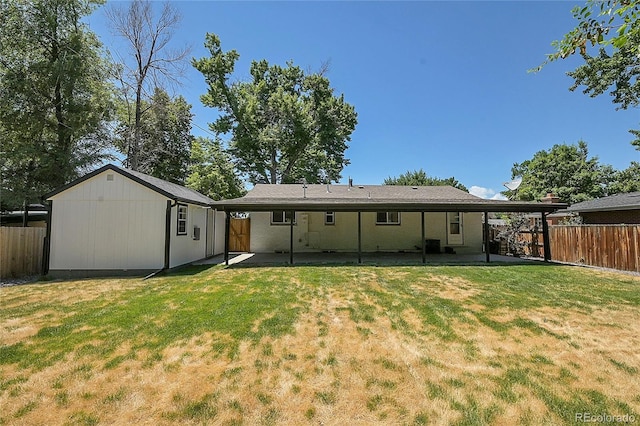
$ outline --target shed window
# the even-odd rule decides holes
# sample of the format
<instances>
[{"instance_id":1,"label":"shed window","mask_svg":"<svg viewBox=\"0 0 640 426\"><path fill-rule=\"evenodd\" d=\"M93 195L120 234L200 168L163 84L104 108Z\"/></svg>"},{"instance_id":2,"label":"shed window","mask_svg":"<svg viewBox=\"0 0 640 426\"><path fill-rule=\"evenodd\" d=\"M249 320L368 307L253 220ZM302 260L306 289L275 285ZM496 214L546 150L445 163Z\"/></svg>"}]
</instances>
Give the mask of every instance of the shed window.
<instances>
[{"instance_id":1,"label":"shed window","mask_svg":"<svg viewBox=\"0 0 640 426\"><path fill-rule=\"evenodd\" d=\"M277 211L273 211L271 217L271 223L274 224L290 224L292 219L292 212L290 211L286 211L281 210ZM295 220L294 218L294 222L295 224Z\"/></svg>"},{"instance_id":2,"label":"shed window","mask_svg":"<svg viewBox=\"0 0 640 426\"><path fill-rule=\"evenodd\" d=\"M177 235L187 235L187 227L188 205L178 204L177 217Z\"/></svg>"},{"instance_id":3,"label":"shed window","mask_svg":"<svg viewBox=\"0 0 640 426\"><path fill-rule=\"evenodd\" d=\"M326 213L325 211L325 225L335 225L335 212L331 211L327 211Z\"/></svg>"},{"instance_id":4,"label":"shed window","mask_svg":"<svg viewBox=\"0 0 640 426\"><path fill-rule=\"evenodd\" d=\"M400 224L400 212L376 212L376 224L381 225L388 224L392 224L396 225Z\"/></svg>"}]
</instances>

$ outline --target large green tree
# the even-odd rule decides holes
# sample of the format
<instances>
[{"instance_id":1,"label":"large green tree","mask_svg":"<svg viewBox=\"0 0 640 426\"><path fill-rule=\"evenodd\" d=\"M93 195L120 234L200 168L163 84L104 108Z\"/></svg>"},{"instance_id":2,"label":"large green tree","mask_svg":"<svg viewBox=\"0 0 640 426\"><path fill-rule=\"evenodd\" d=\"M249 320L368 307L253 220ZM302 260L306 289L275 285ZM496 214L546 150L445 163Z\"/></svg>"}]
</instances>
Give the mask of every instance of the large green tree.
<instances>
[{"instance_id":1,"label":"large green tree","mask_svg":"<svg viewBox=\"0 0 640 426\"><path fill-rule=\"evenodd\" d=\"M216 121L210 124L210 128L218 135L230 135L230 151L240 172L246 175L251 183L290 183L305 179L310 183L339 181L342 169L350 162L344 155L357 122L357 115L353 106L344 101L344 95L336 96L330 82L322 73L306 74L300 68L289 63L284 67L269 64L266 60L253 61L250 68L250 81L232 82L231 78L239 55L234 49L223 53L218 36L207 33L205 45L211 56L193 60L193 64L204 76L209 89L201 98L204 105L218 109L220 114Z\"/></svg>"},{"instance_id":2,"label":"large green tree","mask_svg":"<svg viewBox=\"0 0 640 426\"><path fill-rule=\"evenodd\" d=\"M503 193L510 199L533 201L539 200L550 192L558 196L562 202L575 203L607 195L607 186L614 172L610 165L601 165L596 157L589 158L587 143L581 141L574 145L556 144L549 150L540 150L529 160L514 164L512 168L512 177L521 176L523 181L517 191L507 191Z\"/></svg>"},{"instance_id":3,"label":"large green tree","mask_svg":"<svg viewBox=\"0 0 640 426\"><path fill-rule=\"evenodd\" d=\"M639 55L640 37L640 2L636 0L588 0L584 6L575 6L572 12L577 24L575 28L568 32L563 38L552 43L555 51L547 56L547 60L535 70L540 69L547 63L579 53L585 62L567 74L575 80L570 91L581 87L584 93L594 98L609 91L618 109L634 108L640 104L640 59ZM631 143L640 151L640 130L629 130L635 137ZM594 47L596 50L595 54L589 53Z\"/></svg>"},{"instance_id":4,"label":"large green tree","mask_svg":"<svg viewBox=\"0 0 640 426\"><path fill-rule=\"evenodd\" d=\"M190 162L190 152L193 139L191 132L191 124L192 120L191 105L181 96L172 99L164 89L156 88L152 97L147 101L143 101L141 105L145 112L142 120L136 123L130 113L129 104L121 104L120 121L117 132L116 147L123 153L133 144L132 139L138 137L137 160L137 170L165 180L179 184L184 184ZM139 129L136 135L136 125Z\"/></svg>"},{"instance_id":5,"label":"large green tree","mask_svg":"<svg viewBox=\"0 0 640 426\"><path fill-rule=\"evenodd\" d=\"M246 193L242 181L238 176L230 157L224 150L220 141L201 137L197 137L193 143L191 151L191 164L189 168L189 175L187 179L187 186L215 200L236 198L240 197Z\"/></svg>"},{"instance_id":6,"label":"large green tree","mask_svg":"<svg viewBox=\"0 0 640 426\"><path fill-rule=\"evenodd\" d=\"M619 193L624 193L640 191L640 163L636 162L632 162L627 169L616 171L613 175L607 187L607 194L611 195Z\"/></svg>"},{"instance_id":7,"label":"large green tree","mask_svg":"<svg viewBox=\"0 0 640 426\"><path fill-rule=\"evenodd\" d=\"M2 174L2 203L5 208L15 207L25 202L36 202L42 194L62 185L103 160L110 140L107 126L112 112L111 87L108 83L108 63L104 60L101 46L97 38L82 21L100 2L88 0L13 0L0 2L0 137L2 148L0 167Z\"/></svg>"},{"instance_id":8,"label":"large green tree","mask_svg":"<svg viewBox=\"0 0 640 426\"><path fill-rule=\"evenodd\" d=\"M397 177L389 177L384 180L384 185L395 185L418 186L452 186L462 190L468 192L468 189L456 179L453 177L446 178L444 179L430 176L422 169L418 170L408 171Z\"/></svg>"}]
</instances>

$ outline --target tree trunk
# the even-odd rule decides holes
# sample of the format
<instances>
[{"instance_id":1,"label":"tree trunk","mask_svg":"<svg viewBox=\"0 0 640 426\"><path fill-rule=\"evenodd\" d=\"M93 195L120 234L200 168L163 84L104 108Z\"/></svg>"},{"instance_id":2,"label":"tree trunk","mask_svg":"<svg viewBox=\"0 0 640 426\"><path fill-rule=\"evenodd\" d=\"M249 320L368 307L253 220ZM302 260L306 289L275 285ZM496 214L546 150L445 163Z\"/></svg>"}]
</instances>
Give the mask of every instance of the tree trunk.
<instances>
[{"instance_id":1,"label":"tree trunk","mask_svg":"<svg viewBox=\"0 0 640 426\"><path fill-rule=\"evenodd\" d=\"M142 104L142 97L141 93L143 84L139 83L137 88L136 95L135 113L134 134L134 138L133 143L131 147L131 151L129 161L129 166L132 170L137 171L139 167L139 154L141 142L140 143L141 137L140 126L141 126Z\"/></svg>"}]
</instances>

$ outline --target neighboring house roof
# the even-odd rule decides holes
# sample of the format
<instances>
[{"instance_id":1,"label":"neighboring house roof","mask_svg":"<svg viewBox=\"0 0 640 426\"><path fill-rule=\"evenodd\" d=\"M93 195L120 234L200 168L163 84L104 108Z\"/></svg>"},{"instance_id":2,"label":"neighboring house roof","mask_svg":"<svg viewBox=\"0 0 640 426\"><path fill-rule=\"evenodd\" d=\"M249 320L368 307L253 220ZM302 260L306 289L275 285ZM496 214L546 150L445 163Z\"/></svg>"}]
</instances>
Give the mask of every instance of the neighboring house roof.
<instances>
[{"instance_id":1,"label":"neighboring house roof","mask_svg":"<svg viewBox=\"0 0 640 426\"><path fill-rule=\"evenodd\" d=\"M569 207L566 211L573 212L584 212L607 211L630 210L640 209L640 192L634 192L630 193L618 194L610 196L577 203Z\"/></svg>"},{"instance_id":2,"label":"neighboring house roof","mask_svg":"<svg viewBox=\"0 0 640 426\"><path fill-rule=\"evenodd\" d=\"M120 174L168 198L183 202L206 206L210 205L214 200L192 189L157 178L146 174L116 166L112 164L108 164L61 187L43 196L44 199L48 199L97 175L105 171L110 170Z\"/></svg>"},{"instance_id":3,"label":"neighboring house roof","mask_svg":"<svg viewBox=\"0 0 640 426\"><path fill-rule=\"evenodd\" d=\"M406 186L384 185L361 185L277 184L258 184L243 197L229 200L223 200L212 203L213 208L230 211L264 211L290 209L301 211L460 211L491 211L548 212L567 207L562 203L553 203L517 202L481 199L466 192L450 186Z\"/></svg>"}]
</instances>

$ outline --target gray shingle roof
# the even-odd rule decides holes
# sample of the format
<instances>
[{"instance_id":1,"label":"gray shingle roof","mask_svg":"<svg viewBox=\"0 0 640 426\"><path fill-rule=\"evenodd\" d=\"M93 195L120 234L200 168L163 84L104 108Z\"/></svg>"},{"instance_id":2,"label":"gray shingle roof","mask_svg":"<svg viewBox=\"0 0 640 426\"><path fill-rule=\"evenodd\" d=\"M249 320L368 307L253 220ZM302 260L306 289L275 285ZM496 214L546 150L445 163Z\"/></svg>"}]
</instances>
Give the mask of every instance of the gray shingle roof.
<instances>
[{"instance_id":1,"label":"gray shingle roof","mask_svg":"<svg viewBox=\"0 0 640 426\"><path fill-rule=\"evenodd\" d=\"M113 165L114 164L108 164L61 187L43 196L45 200L87 180L107 170L111 170L131 179L134 181L167 197L179 201L207 206L211 204L214 200L192 189L176 184L142 173Z\"/></svg>"},{"instance_id":2,"label":"gray shingle roof","mask_svg":"<svg viewBox=\"0 0 640 426\"><path fill-rule=\"evenodd\" d=\"M579 212L602 211L631 210L640 209L640 192L631 192L633 193L618 194L610 196L577 203L571 206L567 209L568 211Z\"/></svg>"},{"instance_id":3,"label":"gray shingle roof","mask_svg":"<svg viewBox=\"0 0 640 426\"><path fill-rule=\"evenodd\" d=\"M307 184L305 189L302 184L281 184L277 185L263 184L258 184L248 192L244 198L251 199L265 198L274 199L291 199L304 198L318 200L362 200L366 199L391 200L422 200L426 199L437 200L479 200L479 198L459 189L449 186L413 186L371 185L355 185L351 187L347 185L329 185Z\"/></svg>"},{"instance_id":4,"label":"gray shingle roof","mask_svg":"<svg viewBox=\"0 0 640 426\"><path fill-rule=\"evenodd\" d=\"M306 189L300 184L258 184L242 198L214 202L212 206L219 209L231 211L263 211L292 209L300 211L441 211L495 211L549 212L561 208L565 208L566 204L551 204L486 200L450 186L426 186L356 185L350 187L346 185L306 185Z\"/></svg>"}]
</instances>

